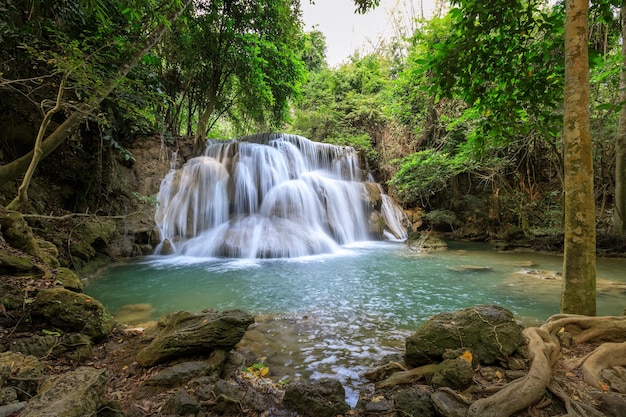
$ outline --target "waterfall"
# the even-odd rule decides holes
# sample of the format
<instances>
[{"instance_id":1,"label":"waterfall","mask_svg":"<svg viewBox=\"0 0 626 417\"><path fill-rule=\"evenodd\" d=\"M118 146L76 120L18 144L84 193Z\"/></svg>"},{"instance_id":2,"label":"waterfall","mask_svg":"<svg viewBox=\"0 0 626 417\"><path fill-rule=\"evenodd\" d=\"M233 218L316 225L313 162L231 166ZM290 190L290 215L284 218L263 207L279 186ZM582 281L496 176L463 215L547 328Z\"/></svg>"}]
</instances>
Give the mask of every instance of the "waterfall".
<instances>
[{"instance_id":1,"label":"waterfall","mask_svg":"<svg viewBox=\"0 0 626 417\"><path fill-rule=\"evenodd\" d=\"M204 155L189 160L179 169L174 169L163 179L157 199L156 221L161 233L162 243L157 249L157 253L163 250L163 242L168 242L173 252L190 256L252 258L296 257L333 252L343 245L374 238L368 220L373 209L364 180L366 176L359 167L358 155L353 148L314 142L300 136L287 134L258 134L227 141L209 140ZM400 239L406 238L406 231L401 222L400 210L388 196L382 195L381 216L389 227L385 234Z\"/></svg>"}]
</instances>

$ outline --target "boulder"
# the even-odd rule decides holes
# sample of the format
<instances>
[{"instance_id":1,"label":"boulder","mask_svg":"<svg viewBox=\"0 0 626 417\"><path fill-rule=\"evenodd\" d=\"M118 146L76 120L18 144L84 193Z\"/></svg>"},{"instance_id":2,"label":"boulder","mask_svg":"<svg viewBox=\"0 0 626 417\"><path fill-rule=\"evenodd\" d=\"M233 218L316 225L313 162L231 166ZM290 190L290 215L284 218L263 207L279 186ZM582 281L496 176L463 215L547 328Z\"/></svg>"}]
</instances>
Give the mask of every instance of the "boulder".
<instances>
[{"instance_id":1,"label":"boulder","mask_svg":"<svg viewBox=\"0 0 626 417\"><path fill-rule=\"evenodd\" d=\"M113 317L105 310L101 303L86 295L78 293L63 288L41 289L37 295L33 304L33 310L34 314L42 317L51 324L65 332L80 332L90 337L97 342L108 336L112 330L115 324Z\"/></svg>"},{"instance_id":2,"label":"boulder","mask_svg":"<svg viewBox=\"0 0 626 417\"><path fill-rule=\"evenodd\" d=\"M68 268L63 267L56 270L55 277L64 288L75 292L82 293L84 286L82 281L80 278L75 272Z\"/></svg>"},{"instance_id":3,"label":"boulder","mask_svg":"<svg viewBox=\"0 0 626 417\"><path fill-rule=\"evenodd\" d=\"M471 362L461 357L453 359L447 359L440 363L434 372L431 383L434 388L448 387L457 390L464 390L472 384L473 378L473 370Z\"/></svg>"},{"instance_id":4,"label":"boulder","mask_svg":"<svg viewBox=\"0 0 626 417\"><path fill-rule=\"evenodd\" d=\"M37 268L29 258L30 257L13 255L5 252L0 252L0 273L4 274L25 273L33 271L37 269Z\"/></svg>"},{"instance_id":5,"label":"boulder","mask_svg":"<svg viewBox=\"0 0 626 417\"><path fill-rule=\"evenodd\" d=\"M347 412L350 408L345 399L345 390L339 381L328 378L323 378L319 380L311 382L295 382L287 385L283 401L297 411L305 416L314 417L333 417Z\"/></svg>"},{"instance_id":6,"label":"boulder","mask_svg":"<svg viewBox=\"0 0 626 417\"><path fill-rule=\"evenodd\" d=\"M35 357L30 355L24 355L20 353L10 352L4 352L0 354L0 375L5 375L1 378L5 383L9 375L17 380L17 385L18 399L25 400L35 393L37 386L37 381L41 376L45 369L44 365Z\"/></svg>"},{"instance_id":7,"label":"boulder","mask_svg":"<svg viewBox=\"0 0 626 417\"><path fill-rule=\"evenodd\" d=\"M106 369L97 369L90 367L80 367L70 372L50 378L44 381L37 395L30 400L19 416L24 417L57 416L70 417L79 417L96 415L103 404L107 401L105 397L107 376Z\"/></svg>"},{"instance_id":8,"label":"boulder","mask_svg":"<svg viewBox=\"0 0 626 417\"><path fill-rule=\"evenodd\" d=\"M491 365L499 360L505 360L523 344L522 327L515 321L512 313L504 308L494 305L480 305L453 312L444 312L433 317L421 325L419 329L406 340L405 359L408 365L416 367L434 362L440 362L445 352L453 349L466 348L477 354L481 364Z\"/></svg>"},{"instance_id":9,"label":"boulder","mask_svg":"<svg viewBox=\"0 0 626 417\"><path fill-rule=\"evenodd\" d=\"M395 406L401 416L424 417L430 417L435 415L433 404L428 391L429 388L424 387L422 388L414 386L407 388L401 388L393 394L393 398Z\"/></svg>"},{"instance_id":10,"label":"boulder","mask_svg":"<svg viewBox=\"0 0 626 417\"><path fill-rule=\"evenodd\" d=\"M407 249L411 252L429 252L443 250L447 250L447 243L442 239L428 232L417 232L410 235L406 241Z\"/></svg>"},{"instance_id":11,"label":"boulder","mask_svg":"<svg viewBox=\"0 0 626 417\"><path fill-rule=\"evenodd\" d=\"M137 361L141 366L148 367L174 359L183 357L207 355L216 350L230 351L241 340L247 329L254 322L254 318L248 313L238 310L218 312L212 310L195 313L180 311L167 314L158 320L155 339L137 354Z\"/></svg>"},{"instance_id":12,"label":"boulder","mask_svg":"<svg viewBox=\"0 0 626 417\"><path fill-rule=\"evenodd\" d=\"M105 248L111 239L116 229L116 225L114 221L110 220L104 221L98 220L96 221L83 221L73 230L70 248L70 253L74 256L86 261L88 261L95 257L98 253Z\"/></svg>"},{"instance_id":13,"label":"boulder","mask_svg":"<svg viewBox=\"0 0 626 417\"><path fill-rule=\"evenodd\" d=\"M181 389L174 392L170 396L163 407L159 415L164 416L195 416L200 410L200 403L186 391Z\"/></svg>"}]
</instances>

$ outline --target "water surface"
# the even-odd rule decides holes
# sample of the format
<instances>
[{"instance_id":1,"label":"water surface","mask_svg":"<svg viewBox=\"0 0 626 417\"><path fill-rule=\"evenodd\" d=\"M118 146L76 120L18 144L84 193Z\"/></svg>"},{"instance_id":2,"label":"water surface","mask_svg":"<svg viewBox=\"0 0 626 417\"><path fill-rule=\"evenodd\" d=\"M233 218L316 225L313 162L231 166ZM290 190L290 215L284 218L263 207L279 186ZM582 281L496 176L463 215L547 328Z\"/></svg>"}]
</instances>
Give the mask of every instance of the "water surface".
<instances>
[{"instance_id":1,"label":"water surface","mask_svg":"<svg viewBox=\"0 0 626 417\"><path fill-rule=\"evenodd\" d=\"M246 337L248 346L266 358L275 376L287 375L291 378L333 376L343 381L349 393L355 392L362 383L361 372L385 354L401 352L405 337L427 318L444 311L452 311L479 304L494 303L508 308L519 318L528 322L540 321L559 311L560 283L558 279L541 280L530 274L515 274L532 270L561 271L562 257L537 253L495 252L488 245L450 243L450 250L426 255L407 252L404 243L368 242L343 248L339 253L291 259L228 259L180 257L150 257L115 265L87 283L85 292L100 300L113 314L128 304L150 304L153 310L149 318L154 319L172 310L242 309L257 315L259 324ZM598 294L598 315L618 315L626 305L624 286L600 287ZM626 284L626 259L603 259L598 261L598 277Z\"/></svg>"}]
</instances>

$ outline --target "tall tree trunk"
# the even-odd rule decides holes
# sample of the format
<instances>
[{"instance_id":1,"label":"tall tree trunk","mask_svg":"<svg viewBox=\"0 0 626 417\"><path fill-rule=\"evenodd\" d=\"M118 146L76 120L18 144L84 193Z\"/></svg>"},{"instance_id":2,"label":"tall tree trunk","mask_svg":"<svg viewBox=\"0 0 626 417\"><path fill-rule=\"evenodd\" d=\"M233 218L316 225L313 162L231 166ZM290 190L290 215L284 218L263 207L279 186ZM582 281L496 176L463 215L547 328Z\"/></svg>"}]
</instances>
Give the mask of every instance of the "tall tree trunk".
<instances>
[{"instance_id":1,"label":"tall tree trunk","mask_svg":"<svg viewBox=\"0 0 626 417\"><path fill-rule=\"evenodd\" d=\"M123 80L126 76L139 62L142 58L156 43L168 29L168 25L161 23L147 36L144 42L114 74L103 83L102 87L96 90L86 103L82 104L59 126L41 143L41 155L39 159L45 158L67 139L73 132L100 104ZM22 175L27 169L34 155L34 150L27 154L7 164L0 166L0 186ZM182 6L168 18L170 23L174 22L191 2L193 0L182 0Z\"/></svg>"},{"instance_id":2,"label":"tall tree trunk","mask_svg":"<svg viewBox=\"0 0 626 417\"><path fill-rule=\"evenodd\" d=\"M563 275L563 283L561 299L561 312L588 315L596 315L596 247L595 212L591 136L590 131L588 41L588 0L566 0L565 46L564 132L564 153L565 229Z\"/></svg>"},{"instance_id":3,"label":"tall tree trunk","mask_svg":"<svg viewBox=\"0 0 626 417\"><path fill-rule=\"evenodd\" d=\"M615 234L623 236L626 235L626 105L623 104L619 116L618 134L616 139L615 148L616 159L615 178L615 194L614 198L615 202L613 217L613 230ZM626 1L622 1L621 10L622 40L622 57L623 63L620 75L620 103L626 103Z\"/></svg>"}]
</instances>

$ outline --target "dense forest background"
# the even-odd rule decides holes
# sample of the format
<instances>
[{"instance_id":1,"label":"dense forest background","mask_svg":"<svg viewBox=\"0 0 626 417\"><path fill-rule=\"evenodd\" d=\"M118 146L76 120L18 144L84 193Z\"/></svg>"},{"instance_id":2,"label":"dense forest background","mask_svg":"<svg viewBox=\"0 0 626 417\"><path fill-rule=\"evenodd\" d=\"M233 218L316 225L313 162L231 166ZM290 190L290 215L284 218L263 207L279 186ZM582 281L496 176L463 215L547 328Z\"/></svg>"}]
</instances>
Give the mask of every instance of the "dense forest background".
<instances>
[{"instance_id":1,"label":"dense forest background","mask_svg":"<svg viewBox=\"0 0 626 417\"><path fill-rule=\"evenodd\" d=\"M442 2L439 13L430 19L417 19L408 33L381 44L373 52L354 54L345 64L330 68L325 61L326 40L320 31L304 32L299 0L251 1L59 0L55 1L9 0L0 5L0 187L0 204L7 206L15 199L38 138L44 148L28 201L28 210L40 213L57 211L117 213L136 203L154 204L154 196L142 195L121 182L115 166L135 164L132 150L138 141L150 141L151 146L177 148L183 141L200 152L205 138L228 139L257 132L282 131L303 135L313 140L356 147L363 157L363 163L406 210L423 210L422 228L454 233L459 237L481 240L543 240L546 249L560 250L563 243L563 118L565 5L561 2L530 0L492 2L488 8L473 0ZM598 243L618 251L624 246L624 231L615 222L616 169L619 157L620 115L625 99L620 93L620 74L624 59L620 2L598 1L590 9L589 51L591 95L591 120ZM355 1L355 13L377 2Z\"/></svg>"}]
</instances>

